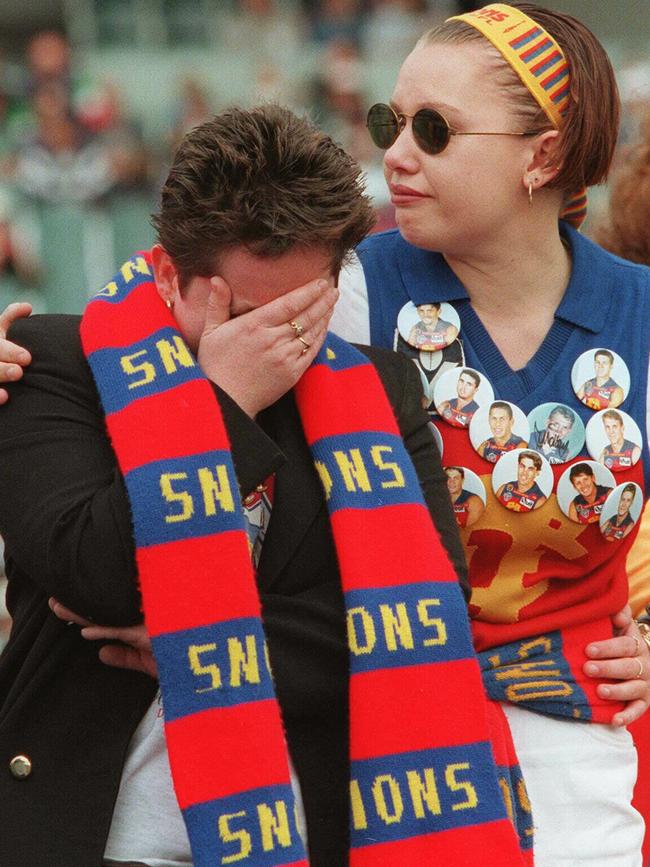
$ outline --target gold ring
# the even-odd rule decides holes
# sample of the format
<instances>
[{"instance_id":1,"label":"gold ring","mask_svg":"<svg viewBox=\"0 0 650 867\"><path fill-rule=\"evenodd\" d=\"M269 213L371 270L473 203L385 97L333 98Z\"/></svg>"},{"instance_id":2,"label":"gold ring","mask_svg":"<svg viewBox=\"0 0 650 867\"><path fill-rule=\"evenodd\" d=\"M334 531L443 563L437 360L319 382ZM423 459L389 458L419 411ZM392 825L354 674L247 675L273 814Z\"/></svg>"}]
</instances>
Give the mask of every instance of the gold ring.
<instances>
[{"instance_id":1,"label":"gold ring","mask_svg":"<svg viewBox=\"0 0 650 867\"><path fill-rule=\"evenodd\" d=\"M294 331L295 336L299 339L304 330L302 325L297 322L292 320L288 323Z\"/></svg>"},{"instance_id":2,"label":"gold ring","mask_svg":"<svg viewBox=\"0 0 650 867\"><path fill-rule=\"evenodd\" d=\"M639 656L640 646L640 642L638 638L637 637L633 637L633 639L635 643L635 651L633 655L635 657Z\"/></svg>"},{"instance_id":3,"label":"gold ring","mask_svg":"<svg viewBox=\"0 0 650 867\"><path fill-rule=\"evenodd\" d=\"M310 347L311 345L299 335L296 335L298 340L302 343L304 348L303 349L301 353L301 354L305 354Z\"/></svg>"},{"instance_id":4,"label":"gold ring","mask_svg":"<svg viewBox=\"0 0 650 867\"><path fill-rule=\"evenodd\" d=\"M637 661L639 665L639 669L637 673L633 675L630 679L638 679L643 677L643 663L641 659L637 657Z\"/></svg>"}]
</instances>

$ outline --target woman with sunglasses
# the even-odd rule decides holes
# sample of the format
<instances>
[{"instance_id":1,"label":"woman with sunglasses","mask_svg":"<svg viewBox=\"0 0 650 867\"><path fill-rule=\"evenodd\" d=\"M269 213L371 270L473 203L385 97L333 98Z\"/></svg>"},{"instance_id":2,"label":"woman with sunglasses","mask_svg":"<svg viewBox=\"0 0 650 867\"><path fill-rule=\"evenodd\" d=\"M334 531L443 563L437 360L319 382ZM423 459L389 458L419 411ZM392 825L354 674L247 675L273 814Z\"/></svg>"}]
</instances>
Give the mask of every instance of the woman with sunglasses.
<instances>
[{"instance_id":1,"label":"woman with sunglasses","mask_svg":"<svg viewBox=\"0 0 650 867\"><path fill-rule=\"evenodd\" d=\"M349 340L399 347L394 325L403 306L443 302L453 305L461 322L462 364L476 370L493 386L495 397L515 404L526 414L551 400L568 406L587 423L594 413L579 401L571 384L572 365L583 352L606 346L624 360L633 382L622 408L646 432L650 332L650 270L611 257L575 231L586 211L585 187L605 179L617 139L619 103L611 65L596 38L576 19L526 3L496 4L451 19L425 34L404 62L389 104L373 105L368 114L368 129L376 145L385 151L384 166L399 229L368 237L340 279L341 295L331 326ZM606 542L598 523L585 527L571 521L558 507L557 483L571 462L547 468L554 489L544 507L528 514L512 514L492 494L491 467L476 452L467 431L433 417L443 442L443 464L465 467L480 476L488 492L487 508L477 523L461 532L470 567L474 634L491 696L505 704L532 804L537 867L592 864L602 867L640 867L643 821L630 804L636 773L636 754L625 725L647 706L648 651L632 623L617 640L611 627L628 596L625 562L636 533L616 545ZM635 483L650 491L650 458L646 444L641 461L616 473L616 484ZM591 662L585 648L595 639L602 639ZM573 460L588 458L584 446Z\"/></svg>"}]
</instances>

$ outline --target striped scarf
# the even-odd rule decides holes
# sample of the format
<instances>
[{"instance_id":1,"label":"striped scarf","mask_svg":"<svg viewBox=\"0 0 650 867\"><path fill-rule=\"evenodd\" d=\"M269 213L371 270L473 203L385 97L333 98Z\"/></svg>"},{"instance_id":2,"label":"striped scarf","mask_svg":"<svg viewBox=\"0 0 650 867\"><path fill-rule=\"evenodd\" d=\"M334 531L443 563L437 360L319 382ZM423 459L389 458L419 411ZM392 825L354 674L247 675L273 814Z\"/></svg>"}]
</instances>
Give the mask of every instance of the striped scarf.
<instances>
[{"instance_id":1,"label":"striped scarf","mask_svg":"<svg viewBox=\"0 0 650 867\"><path fill-rule=\"evenodd\" d=\"M307 854L296 827L284 733L267 654L259 601L226 428L214 393L156 291L146 253L137 255L89 302L81 326L82 343L102 400L108 431L124 477L131 508L145 620L159 670L168 751L176 795L186 823L195 867L236 864L258 867L307 867ZM345 597L350 650L351 866L525 864L506 812L517 812L494 763L513 764L506 748L492 746L488 711L458 581L434 528L415 473L377 373L363 354L331 334L295 390L297 405L328 506Z\"/></svg>"}]
</instances>

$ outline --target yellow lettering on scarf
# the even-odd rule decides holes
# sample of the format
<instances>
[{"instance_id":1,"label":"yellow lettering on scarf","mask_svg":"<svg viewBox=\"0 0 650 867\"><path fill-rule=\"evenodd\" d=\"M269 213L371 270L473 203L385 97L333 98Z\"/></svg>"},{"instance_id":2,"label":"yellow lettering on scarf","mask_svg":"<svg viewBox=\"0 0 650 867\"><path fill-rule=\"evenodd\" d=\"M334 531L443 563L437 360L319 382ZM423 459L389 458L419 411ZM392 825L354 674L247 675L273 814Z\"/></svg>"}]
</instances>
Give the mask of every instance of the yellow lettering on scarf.
<instances>
[{"instance_id":1,"label":"yellow lettering on scarf","mask_svg":"<svg viewBox=\"0 0 650 867\"><path fill-rule=\"evenodd\" d=\"M368 611L362 606L358 606L349 609L347 613L347 625L348 639L350 650L356 655L363 655L371 653L376 644L376 633L374 623L372 618ZM361 636L357 633L356 619L359 619L359 626L362 631Z\"/></svg>"},{"instance_id":2,"label":"yellow lettering on scarf","mask_svg":"<svg viewBox=\"0 0 650 867\"><path fill-rule=\"evenodd\" d=\"M434 772L432 768L423 768L424 780L418 771L413 770L407 771L407 778L414 814L418 819L425 818L424 802L428 809L433 815L440 815L442 811L437 787Z\"/></svg>"},{"instance_id":3,"label":"yellow lettering on scarf","mask_svg":"<svg viewBox=\"0 0 650 867\"><path fill-rule=\"evenodd\" d=\"M203 496L206 516L212 516L216 514L216 501L220 504L222 510L226 512L234 512L235 508L233 495L225 465L215 465L216 478L209 468L199 468L198 476Z\"/></svg>"},{"instance_id":4,"label":"yellow lettering on scarf","mask_svg":"<svg viewBox=\"0 0 650 867\"><path fill-rule=\"evenodd\" d=\"M448 787L452 792L463 791L466 796L466 800L452 805L452 810L455 811L475 808L478 803L478 797L474 787L468 780L458 780L456 777L457 772L470 769L469 762L449 764L445 770L445 780Z\"/></svg>"},{"instance_id":5,"label":"yellow lettering on scarf","mask_svg":"<svg viewBox=\"0 0 650 867\"><path fill-rule=\"evenodd\" d=\"M317 460L314 463L324 489L326 502L329 498L333 486L333 481L329 472L325 464Z\"/></svg>"},{"instance_id":6,"label":"yellow lettering on scarf","mask_svg":"<svg viewBox=\"0 0 650 867\"><path fill-rule=\"evenodd\" d=\"M350 783L350 798L353 830L367 830L377 818L388 826L412 819L421 820L431 816L439 816L453 812L478 808L479 800L474 783L470 781L473 770L470 761L448 764L440 769L438 776L432 767L412 768L408 770L396 770L393 766L370 778L353 778ZM504 799L510 798L510 811L512 807L509 788L506 796L507 782L503 780ZM441 801L440 792L444 775L444 790L450 794Z\"/></svg>"},{"instance_id":7,"label":"yellow lettering on scarf","mask_svg":"<svg viewBox=\"0 0 650 867\"><path fill-rule=\"evenodd\" d=\"M252 850L251 836L248 832L242 829L238 830L232 830L229 824L231 820L235 819L244 818L246 815L245 811L238 811L238 812L220 815L218 821L218 827L220 838L225 844L239 842L239 851L226 856L222 857L221 864L228 864L248 858Z\"/></svg>"},{"instance_id":8,"label":"yellow lettering on scarf","mask_svg":"<svg viewBox=\"0 0 650 867\"><path fill-rule=\"evenodd\" d=\"M508 818L512 821L514 821L514 812L511 791L507 781L505 777L499 775L498 783L501 790L502 796L506 809Z\"/></svg>"},{"instance_id":9,"label":"yellow lettering on scarf","mask_svg":"<svg viewBox=\"0 0 650 867\"><path fill-rule=\"evenodd\" d=\"M128 384L128 388L131 389L145 385L153 381L156 376L155 366L150 361L143 361L139 364L134 364L134 360L142 356L147 354L147 350L141 350L130 355L121 356L120 362L123 370L128 376L142 374L142 378L136 381L133 381Z\"/></svg>"},{"instance_id":10,"label":"yellow lettering on scarf","mask_svg":"<svg viewBox=\"0 0 650 867\"><path fill-rule=\"evenodd\" d=\"M195 362L189 349L183 339L178 335L174 335L171 341L164 339L158 340L155 344L166 372L168 374L174 374L177 370L179 365L186 368L195 367Z\"/></svg>"},{"instance_id":11,"label":"yellow lettering on scarf","mask_svg":"<svg viewBox=\"0 0 650 867\"><path fill-rule=\"evenodd\" d=\"M342 476L347 491L351 493L356 493L357 488L369 493L372 489L360 450L357 448L353 448L347 453L341 450L335 450L333 454Z\"/></svg>"},{"instance_id":12,"label":"yellow lettering on scarf","mask_svg":"<svg viewBox=\"0 0 650 867\"><path fill-rule=\"evenodd\" d=\"M405 602L400 602L395 604L394 608L386 604L380 604L380 612L383 624L386 644L388 650L393 651L397 650L397 637L399 637L399 642L401 647L410 650L414 649L414 644L412 631Z\"/></svg>"},{"instance_id":13,"label":"yellow lettering on scarf","mask_svg":"<svg viewBox=\"0 0 650 867\"><path fill-rule=\"evenodd\" d=\"M400 822L404 811L404 807L399 785L396 779L390 774L384 774L376 777L373 784L372 791L376 809L378 816L382 819L385 824L389 825ZM387 799L387 794L389 797L389 802Z\"/></svg>"},{"instance_id":14,"label":"yellow lettering on scarf","mask_svg":"<svg viewBox=\"0 0 650 867\"><path fill-rule=\"evenodd\" d=\"M187 473L183 472L176 473L163 473L160 477L160 486L163 497L169 503L178 503L182 511L171 514L165 516L165 523L174 523L191 519L194 513L194 504L191 496L186 490L178 491L174 491L172 487L172 481L185 480L188 478Z\"/></svg>"},{"instance_id":15,"label":"yellow lettering on scarf","mask_svg":"<svg viewBox=\"0 0 650 867\"><path fill-rule=\"evenodd\" d=\"M145 259L141 257L135 257L135 258L124 263L121 267L120 271L126 283L128 283L134 279L133 271L135 271L142 275L150 276L151 273Z\"/></svg>"},{"instance_id":16,"label":"yellow lettering on scarf","mask_svg":"<svg viewBox=\"0 0 650 867\"><path fill-rule=\"evenodd\" d=\"M376 445L371 447L370 451L372 459L377 468L383 472L390 472L394 478L381 482L382 488L405 488L405 480L402 471L397 463L390 461L384 461L381 453L387 453L392 454L393 450L392 447L383 445Z\"/></svg>"},{"instance_id":17,"label":"yellow lettering on scarf","mask_svg":"<svg viewBox=\"0 0 650 867\"><path fill-rule=\"evenodd\" d=\"M291 847L291 838L286 805L284 801L278 799L275 803L275 811L265 803L258 804L257 808L263 848L265 852L272 851L275 847L274 837L282 847Z\"/></svg>"},{"instance_id":18,"label":"yellow lettering on scarf","mask_svg":"<svg viewBox=\"0 0 650 867\"><path fill-rule=\"evenodd\" d=\"M525 783L523 779L519 779L516 787L517 795L517 800L520 807L523 812L530 816L532 812L532 810ZM526 836L534 836L534 827L527 827L525 831Z\"/></svg>"},{"instance_id":19,"label":"yellow lettering on scarf","mask_svg":"<svg viewBox=\"0 0 650 867\"><path fill-rule=\"evenodd\" d=\"M188 648L188 660L193 674L198 677L206 675L210 676L211 684L209 687L196 688L195 693L202 693L221 688L222 684L221 672L216 663L212 662L204 665L201 659L202 654L215 652L217 645L213 642L201 645L190 645Z\"/></svg>"},{"instance_id":20,"label":"yellow lettering on scarf","mask_svg":"<svg viewBox=\"0 0 650 867\"><path fill-rule=\"evenodd\" d=\"M260 683L260 676L255 635L245 635L246 649L238 638L233 637L229 638L227 643L230 668L230 685L234 687L241 686L243 676L248 683Z\"/></svg>"},{"instance_id":21,"label":"yellow lettering on scarf","mask_svg":"<svg viewBox=\"0 0 650 867\"><path fill-rule=\"evenodd\" d=\"M114 281L110 281L96 293L96 297L113 297L117 294L118 290L118 284Z\"/></svg>"},{"instance_id":22,"label":"yellow lettering on scarf","mask_svg":"<svg viewBox=\"0 0 650 867\"><path fill-rule=\"evenodd\" d=\"M364 807L359 783L355 778L350 781L350 792L351 810L354 830L362 830L368 827L366 812Z\"/></svg>"},{"instance_id":23,"label":"yellow lettering on scarf","mask_svg":"<svg viewBox=\"0 0 650 867\"><path fill-rule=\"evenodd\" d=\"M425 639L423 643L426 646L444 645L447 641L447 630L444 621L439 617L431 617L428 610L429 606L440 606L440 599L424 599L418 601L417 609L419 620L425 628L432 628L436 630L436 636L431 638Z\"/></svg>"}]
</instances>

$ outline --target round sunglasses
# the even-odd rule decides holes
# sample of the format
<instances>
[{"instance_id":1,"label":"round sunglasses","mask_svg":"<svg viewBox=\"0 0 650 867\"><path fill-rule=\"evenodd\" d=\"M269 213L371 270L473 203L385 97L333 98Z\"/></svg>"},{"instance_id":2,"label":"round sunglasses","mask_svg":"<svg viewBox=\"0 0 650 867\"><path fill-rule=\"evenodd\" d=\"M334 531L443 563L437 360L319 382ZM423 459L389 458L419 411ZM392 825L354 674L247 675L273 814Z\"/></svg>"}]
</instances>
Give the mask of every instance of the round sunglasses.
<instances>
[{"instance_id":1,"label":"round sunglasses","mask_svg":"<svg viewBox=\"0 0 650 867\"><path fill-rule=\"evenodd\" d=\"M369 109L367 117L367 127L374 144L384 150L392 146L405 126L407 117L412 119L412 130L415 141L424 152L433 155L441 153L447 146L452 135L492 135L525 136L537 135L541 130L536 130L525 132L460 132L452 129L445 117L435 109L424 108L419 110L412 116L396 112L389 104L377 103Z\"/></svg>"}]
</instances>

